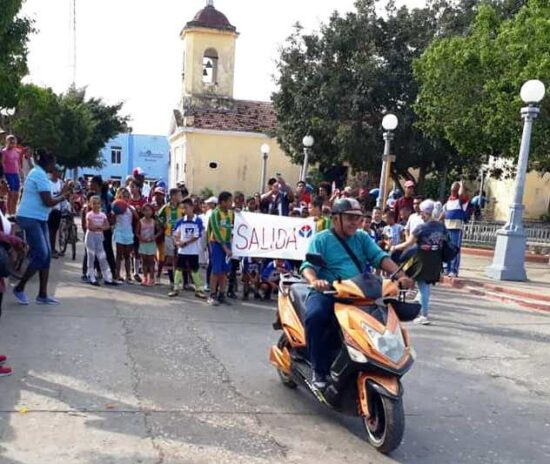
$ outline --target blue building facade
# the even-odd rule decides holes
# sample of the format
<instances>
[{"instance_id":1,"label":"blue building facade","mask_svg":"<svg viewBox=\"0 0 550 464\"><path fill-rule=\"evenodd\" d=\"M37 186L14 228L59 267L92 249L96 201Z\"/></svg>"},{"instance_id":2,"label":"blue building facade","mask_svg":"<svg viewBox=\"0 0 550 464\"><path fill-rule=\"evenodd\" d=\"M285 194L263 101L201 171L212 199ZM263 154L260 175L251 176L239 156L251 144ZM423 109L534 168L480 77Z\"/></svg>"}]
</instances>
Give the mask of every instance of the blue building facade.
<instances>
[{"instance_id":1,"label":"blue building facade","mask_svg":"<svg viewBox=\"0 0 550 464\"><path fill-rule=\"evenodd\" d=\"M119 181L123 184L126 177L132 174L133 169L138 167L142 168L148 181L161 179L168 180L170 148L168 139L164 136L132 134L122 133L110 140L101 151L104 162L102 168L80 168L77 176L93 176L99 174L106 180Z\"/></svg>"}]
</instances>

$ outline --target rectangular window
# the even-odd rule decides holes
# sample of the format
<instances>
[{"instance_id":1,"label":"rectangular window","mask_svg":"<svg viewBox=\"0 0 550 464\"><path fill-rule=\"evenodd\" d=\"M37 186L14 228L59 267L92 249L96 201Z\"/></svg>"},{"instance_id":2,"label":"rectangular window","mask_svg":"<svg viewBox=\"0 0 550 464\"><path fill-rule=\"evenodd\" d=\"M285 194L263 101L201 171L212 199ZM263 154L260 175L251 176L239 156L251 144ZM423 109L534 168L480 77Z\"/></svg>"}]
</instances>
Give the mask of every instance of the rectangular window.
<instances>
[{"instance_id":1,"label":"rectangular window","mask_svg":"<svg viewBox=\"0 0 550 464\"><path fill-rule=\"evenodd\" d=\"M121 163L122 148L113 146L111 148L111 164L116 165L120 165Z\"/></svg>"}]
</instances>

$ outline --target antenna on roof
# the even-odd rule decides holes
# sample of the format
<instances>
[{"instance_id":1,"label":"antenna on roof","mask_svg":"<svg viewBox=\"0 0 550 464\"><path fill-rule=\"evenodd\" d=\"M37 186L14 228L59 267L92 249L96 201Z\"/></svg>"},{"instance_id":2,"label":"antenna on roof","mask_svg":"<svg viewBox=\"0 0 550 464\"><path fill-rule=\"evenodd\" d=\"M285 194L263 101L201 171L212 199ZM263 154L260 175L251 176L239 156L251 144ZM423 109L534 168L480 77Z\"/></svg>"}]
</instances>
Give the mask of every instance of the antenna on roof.
<instances>
[{"instance_id":1,"label":"antenna on roof","mask_svg":"<svg viewBox=\"0 0 550 464\"><path fill-rule=\"evenodd\" d=\"M76 0L72 0L72 29L73 35L73 61L72 66L73 70L72 83L72 87L76 87L77 62L77 40L76 17Z\"/></svg>"}]
</instances>

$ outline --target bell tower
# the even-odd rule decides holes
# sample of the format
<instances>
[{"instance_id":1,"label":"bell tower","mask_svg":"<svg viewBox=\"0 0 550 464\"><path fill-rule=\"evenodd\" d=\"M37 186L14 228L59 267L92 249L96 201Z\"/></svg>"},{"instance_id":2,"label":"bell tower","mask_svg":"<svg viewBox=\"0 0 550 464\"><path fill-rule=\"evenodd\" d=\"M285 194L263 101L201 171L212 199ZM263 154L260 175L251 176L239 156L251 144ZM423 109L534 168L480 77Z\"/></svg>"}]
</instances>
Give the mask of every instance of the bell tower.
<instances>
[{"instance_id":1,"label":"bell tower","mask_svg":"<svg viewBox=\"0 0 550 464\"><path fill-rule=\"evenodd\" d=\"M195 97L233 98L235 56L236 40L238 36L235 26L231 25L226 16L215 8L213 0L207 0L206 6L196 14L194 18L185 25L180 35L184 45L182 80L182 100Z\"/></svg>"}]
</instances>

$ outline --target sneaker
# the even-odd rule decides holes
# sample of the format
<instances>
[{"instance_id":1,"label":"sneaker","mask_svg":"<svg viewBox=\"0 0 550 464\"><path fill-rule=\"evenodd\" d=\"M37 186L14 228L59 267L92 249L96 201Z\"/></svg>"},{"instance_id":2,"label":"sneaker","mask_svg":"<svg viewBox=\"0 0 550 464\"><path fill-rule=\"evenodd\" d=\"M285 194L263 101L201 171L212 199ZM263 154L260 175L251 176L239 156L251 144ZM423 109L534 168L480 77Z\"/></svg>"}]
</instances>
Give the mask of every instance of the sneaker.
<instances>
[{"instance_id":1,"label":"sneaker","mask_svg":"<svg viewBox=\"0 0 550 464\"><path fill-rule=\"evenodd\" d=\"M161 277L159 276L157 276L155 280L155 285L161 285Z\"/></svg>"},{"instance_id":2,"label":"sneaker","mask_svg":"<svg viewBox=\"0 0 550 464\"><path fill-rule=\"evenodd\" d=\"M312 382L313 386L319 390L323 390L327 387L328 383L327 380L327 376L324 374L314 371L313 374L312 378Z\"/></svg>"},{"instance_id":3,"label":"sneaker","mask_svg":"<svg viewBox=\"0 0 550 464\"><path fill-rule=\"evenodd\" d=\"M7 366L3 365L5 366L0 366L0 377L8 376L12 374L13 372L11 368L12 367Z\"/></svg>"},{"instance_id":4,"label":"sneaker","mask_svg":"<svg viewBox=\"0 0 550 464\"><path fill-rule=\"evenodd\" d=\"M179 294L178 290L173 290L168 293L168 297L172 298L175 297L179 296Z\"/></svg>"},{"instance_id":5,"label":"sneaker","mask_svg":"<svg viewBox=\"0 0 550 464\"><path fill-rule=\"evenodd\" d=\"M186 284L188 285L184 285L184 291L194 291L194 287L192 285Z\"/></svg>"},{"instance_id":6,"label":"sneaker","mask_svg":"<svg viewBox=\"0 0 550 464\"><path fill-rule=\"evenodd\" d=\"M108 286L117 286L121 285L117 281L113 280L114 281L104 281L104 284Z\"/></svg>"},{"instance_id":7,"label":"sneaker","mask_svg":"<svg viewBox=\"0 0 550 464\"><path fill-rule=\"evenodd\" d=\"M448 275L449 278L456 278L457 276L457 274L453 272L450 272Z\"/></svg>"},{"instance_id":8,"label":"sneaker","mask_svg":"<svg viewBox=\"0 0 550 464\"><path fill-rule=\"evenodd\" d=\"M427 325L431 324L431 321L425 316L418 316L418 317L414 319L413 323L416 324Z\"/></svg>"},{"instance_id":9,"label":"sneaker","mask_svg":"<svg viewBox=\"0 0 550 464\"><path fill-rule=\"evenodd\" d=\"M30 303L28 298L24 291L17 291L15 288L13 291L13 294L17 301L20 305L29 305L29 303Z\"/></svg>"},{"instance_id":10,"label":"sneaker","mask_svg":"<svg viewBox=\"0 0 550 464\"><path fill-rule=\"evenodd\" d=\"M92 281L89 281L90 285L97 287L100 287L101 286L99 282L96 280Z\"/></svg>"},{"instance_id":11,"label":"sneaker","mask_svg":"<svg viewBox=\"0 0 550 464\"><path fill-rule=\"evenodd\" d=\"M233 299L237 299L237 295L233 292L228 292L227 295L227 297Z\"/></svg>"},{"instance_id":12,"label":"sneaker","mask_svg":"<svg viewBox=\"0 0 550 464\"><path fill-rule=\"evenodd\" d=\"M88 277L86 275L82 275L81 277L81 281L85 283L89 282L88 281Z\"/></svg>"},{"instance_id":13,"label":"sneaker","mask_svg":"<svg viewBox=\"0 0 550 464\"><path fill-rule=\"evenodd\" d=\"M210 287L207 285L205 285L204 288L204 292L206 293L210 293Z\"/></svg>"},{"instance_id":14,"label":"sneaker","mask_svg":"<svg viewBox=\"0 0 550 464\"><path fill-rule=\"evenodd\" d=\"M37 304L50 305L59 305L60 303L60 301L55 298L48 296L46 297L38 297L36 298L36 302Z\"/></svg>"},{"instance_id":15,"label":"sneaker","mask_svg":"<svg viewBox=\"0 0 550 464\"><path fill-rule=\"evenodd\" d=\"M207 299L207 294L200 290L199 290L195 292L195 297L201 299Z\"/></svg>"},{"instance_id":16,"label":"sneaker","mask_svg":"<svg viewBox=\"0 0 550 464\"><path fill-rule=\"evenodd\" d=\"M211 306L219 306L219 301L212 297L208 297L206 303Z\"/></svg>"},{"instance_id":17,"label":"sneaker","mask_svg":"<svg viewBox=\"0 0 550 464\"><path fill-rule=\"evenodd\" d=\"M134 280L139 283L143 282L142 281L141 276L139 274L135 274L134 276Z\"/></svg>"},{"instance_id":18,"label":"sneaker","mask_svg":"<svg viewBox=\"0 0 550 464\"><path fill-rule=\"evenodd\" d=\"M0 365L4 364L7 360L7 356L0 354Z\"/></svg>"},{"instance_id":19,"label":"sneaker","mask_svg":"<svg viewBox=\"0 0 550 464\"><path fill-rule=\"evenodd\" d=\"M53 251L51 255L51 258L53 259L57 259L61 256L60 255L57 251Z\"/></svg>"},{"instance_id":20,"label":"sneaker","mask_svg":"<svg viewBox=\"0 0 550 464\"><path fill-rule=\"evenodd\" d=\"M218 301L219 301L220 304L223 304L228 306L232 306L233 303L228 300L225 296L221 296L223 297L220 297Z\"/></svg>"}]
</instances>

